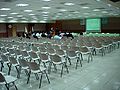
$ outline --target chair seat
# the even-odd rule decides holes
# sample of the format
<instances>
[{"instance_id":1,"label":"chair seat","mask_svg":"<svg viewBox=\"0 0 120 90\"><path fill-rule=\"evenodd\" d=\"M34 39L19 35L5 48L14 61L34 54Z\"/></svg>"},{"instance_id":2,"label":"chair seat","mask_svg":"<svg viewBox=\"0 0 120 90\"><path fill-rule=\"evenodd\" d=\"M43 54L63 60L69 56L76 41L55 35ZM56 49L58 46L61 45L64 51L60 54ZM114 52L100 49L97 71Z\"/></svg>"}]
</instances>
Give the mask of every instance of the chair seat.
<instances>
[{"instance_id":1,"label":"chair seat","mask_svg":"<svg viewBox=\"0 0 120 90\"><path fill-rule=\"evenodd\" d=\"M85 54L83 55L88 54L91 52L81 52L81 54Z\"/></svg>"},{"instance_id":2,"label":"chair seat","mask_svg":"<svg viewBox=\"0 0 120 90\"><path fill-rule=\"evenodd\" d=\"M31 70L32 73L39 73L46 70L46 68L42 67L40 67L40 70Z\"/></svg>"},{"instance_id":3,"label":"chair seat","mask_svg":"<svg viewBox=\"0 0 120 90\"><path fill-rule=\"evenodd\" d=\"M18 66L20 64L15 63L17 64L11 64L14 66Z\"/></svg>"},{"instance_id":4,"label":"chair seat","mask_svg":"<svg viewBox=\"0 0 120 90\"><path fill-rule=\"evenodd\" d=\"M4 76L7 83L11 83L17 80L17 78L10 76L6 75L8 76Z\"/></svg>"},{"instance_id":5,"label":"chair seat","mask_svg":"<svg viewBox=\"0 0 120 90\"><path fill-rule=\"evenodd\" d=\"M10 61L6 61L4 62L5 64L10 63Z\"/></svg>"},{"instance_id":6,"label":"chair seat","mask_svg":"<svg viewBox=\"0 0 120 90\"><path fill-rule=\"evenodd\" d=\"M27 65L26 67L22 67L22 69L28 69L29 67Z\"/></svg>"}]
</instances>

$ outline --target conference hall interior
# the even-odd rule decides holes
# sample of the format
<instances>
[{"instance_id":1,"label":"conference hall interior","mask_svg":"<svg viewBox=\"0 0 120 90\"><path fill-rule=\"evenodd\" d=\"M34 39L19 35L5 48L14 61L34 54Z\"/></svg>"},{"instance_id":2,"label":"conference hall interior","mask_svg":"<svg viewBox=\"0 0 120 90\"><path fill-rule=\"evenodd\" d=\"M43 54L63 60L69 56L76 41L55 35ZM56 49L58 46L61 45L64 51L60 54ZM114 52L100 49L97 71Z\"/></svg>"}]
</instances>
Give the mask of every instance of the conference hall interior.
<instances>
[{"instance_id":1,"label":"conference hall interior","mask_svg":"<svg viewBox=\"0 0 120 90\"><path fill-rule=\"evenodd\" d=\"M120 90L120 0L0 0L0 90Z\"/></svg>"}]
</instances>

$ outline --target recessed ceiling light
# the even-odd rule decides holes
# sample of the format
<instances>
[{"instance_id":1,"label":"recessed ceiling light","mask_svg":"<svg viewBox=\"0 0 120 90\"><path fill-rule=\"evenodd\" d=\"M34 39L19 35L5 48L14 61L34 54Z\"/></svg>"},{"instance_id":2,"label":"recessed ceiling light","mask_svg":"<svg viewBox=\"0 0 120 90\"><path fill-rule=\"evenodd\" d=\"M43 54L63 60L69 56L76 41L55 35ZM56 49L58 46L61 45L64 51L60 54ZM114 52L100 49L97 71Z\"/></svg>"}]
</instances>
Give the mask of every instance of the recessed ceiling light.
<instances>
[{"instance_id":1,"label":"recessed ceiling light","mask_svg":"<svg viewBox=\"0 0 120 90\"><path fill-rule=\"evenodd\" d=\"M24 10L24 12L32 12L32 10Z\"/></svg>"},{"instance_id":2,"label":"recessed ceiling light","mask_svg":"<svg viewBox=\"0 0 120 90\"><path fill-rule=\"evenodd\" d=\"M19 14L17 13L9 13L13 15Z\"/></svg>"},{"instance_id":3,"label":"recessed ceiling light","mask_svg":"<svg viewBox=\"0 0 120 90\"><path fill-rule=\"evenodd\" d=\"M1 8L0 10L6 11L11 10L10 8Z\"/></svg>"},{"instance_id":4,"label":"recessed ceiling light","mask_svg":"<svg viewBox=\"0 0 120 90\"><path fill-rule=\"evenodd\" d=\"M47 14L50 12L43 12L41 13Z\"/></svg>"},{"instance_id":5,"label":"recessed ceiling light","mask_svg":"<svg viewBox=\"0 0 120 90\"><path fill-rule=\"evenodd\" d=\"M60 9L61 13L62 12L68 11L65 9Z\"/></svg>"},{"instance_id":6,"label":"recessed ceiling light","mask_svg":"<svg viewBox=\"0 0 120 90\"><path fill-rule=\"evenodd\" d=\"M28 19L24 17L23 17L20 19Z\"/></svg>"},{"instance_id":7,"label":"recessed ceiling light","mask_svg":"<svg viewBox=\"0 0 120 90\"><path fill-rule=\"evenodd\" d=\"M95 9L92 11L101 11L99 9Z\"/></svg>"},{"instance_id":8,"label":"recessed ceiling light","mask_svg":"<svg viewBox=\"0 0 120 90\"><path fill-rule=\"evenodd\" d=\"M10 19L14 17L6 17Z\"/></svg>"},{"instance_id":9,"label":"recessed ceiling light","mask_svg":"<svg viewBox=\"0 0 120 90\"><path fill-rule=\"evenodd\" d=\"M6 15L0 15L2 17L8 16Z\"/></svg>"},{"instance_id":10,"label":"recessed ceiling light","mask_svg":"<svg viewBox=\"0 0 120 90\"><path fill-rule=\"evenodd\" d=\"M23 17L23 15L17 15L17 17Z\"/></svg>"},{"instance_id":11,"label":"recessed ceiling light","mask_svg":"<svg viewBox=\"0 0 120 90\"><path fill-rule=\"evenodd\" d=\"M29 14L30 16L34 16L36 14Z\"/></svg>"},{"instance_id":12,"label":"recessed ceiling light","mask_svg":"<svg viewBox=\"0 0 120 90\"><path fill-rule=\"evenodd\" d=\"M46 23L46 21L40 21L40 23Z\"/></svg>"},{"instance_id":13,"label":"recessed ceiling light","mask_svg":"<svg viewBox=\"0 0 120 90\"><path fill-rule=\"evenodd\" d=\"M13 23L18 21L14 20L10 20L9 22Z\"/></svg>"},{"instance_id":14,"label":"recessed ceiling light","mask_svg":"<svg viewBox=\"0 0 120 90\"><path fill-rule=\"evenodd\" d=\"M48 9L52 8L48 6L44 6L44 7L41 8L43 9Z\"/></svg>"},{"instance_id":15,"label":"recessed ceiling light","mask_svg":"<svg viewBox=\"0 0 120 90\"><path fill-rule=\"evenodd\" d=\"M83 9L87 9L91 7L82 7Z\"/></svg>"},{"instance_id":16,"label":"recessed ceiling light","mask_svg":"<svg viewBox=\"0 0 120 90\"><path fill-rule=\"evenodd\" d=\"M30 5L28 4L16 4L16 6L23 7Z\"/></svg>"},{"instance_id":17,"label":"recessed ceiling light","mask_svg":"<svg viewBox=\"0 0 120 90\"><path fill-rule=\"evenodd\" d=\"M2 21L2 23L6 21L0 20L1 23Z\"/></svg>"},{"instance_id":18,"label":"recessed ceiling light","mask_svg":"<svg viewBox=\"0 0 120 90\"><path fill-rule=\"evenodd\" d=\"M33 21L29 21L35 23L38 21L34 20Z\"/></svg>"},{"instance_id":19,"label":"recessed ceiling light","mask_svg":"<svg viewBox=\"0 0 120 90\"><path fill-rule=\"evenodd\" d=\"M52 0L43 0L41 1L45 1L48 2Z\"/></svg>"},{"instance_id":20,"label":"recessed ceiling light","mask_svg":"<svg viewBox=\"0 0 120 90\"><path fill-rule=\"evenodd\" d=\"M112 14L116 16L120 14L115 13L117 14Z\"/></svg>"},{"instance_id":21,"label":"recessed ceiling light","mask_svg":"<svg viewBox=\"0 0 120 90\"><path fill-rule=\"evenodd\" d=\"M64 3L64 5L70 6L74 5L74 3Z\"/></svg>"},{"instance_id":22,"label":"recessed ceiling light","mask_svg":"<svg viewBox=\"0 0 120 90\"><path fill-rule=\"evenodd\" d=\"M46 14L42 15L45 17L46 16L50 16Z\"/></svg>"},{"instance_id":23,"label":"recessed ceiling light","mask_svg":"<svg viewBox=\"0 0 120 90\"><path fill-rule=\"evenodd\" d=\"M24 23L29 22L27 21L20 21Z\"/></svg>"},{"instance_id":24,"label":"recessed ceiling light","mask_svg":"<svg viewBox=\"0 0 120 90\"><path fill-rule=\"evenodd\" d=\"M63 13L59 13L61 12L57 13L57 15L63 15Z\"/></svg>"},{"instance_id":25,"label":"recessed ceiling light","mask_svg":"<svg viewBox=\"0 0 120 90\"><path fill-rule=\"evenodd\" d=\"M106 11L102 11L102 13L109 13Z\"/></svg>"},{"instance_id":26,"label":"recessed ceiling light","mask_svg":"<svg viewBox=\"0 0 120 90\"><path fill-rule=\"evenodd\" d=\"M45 20L47 20L47 18L42 19Z\"/></svg>"}]
</instances>

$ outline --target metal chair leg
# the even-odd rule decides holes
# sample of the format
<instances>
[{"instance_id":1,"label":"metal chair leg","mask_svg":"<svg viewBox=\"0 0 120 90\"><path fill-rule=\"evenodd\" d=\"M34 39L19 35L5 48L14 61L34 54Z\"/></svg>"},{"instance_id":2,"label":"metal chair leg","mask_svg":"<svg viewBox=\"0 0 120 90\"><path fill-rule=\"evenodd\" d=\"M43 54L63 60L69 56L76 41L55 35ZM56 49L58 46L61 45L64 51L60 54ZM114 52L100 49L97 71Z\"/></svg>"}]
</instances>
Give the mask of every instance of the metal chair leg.
<instances>
[{"instance_id":1,"label":"metal chair leg","mask_svg":"<svg viewBox=\"0 0 120 90\"><path fill-rule=\"evenodd\" d=\"M45 70L44 72L48 81L49 84L50 82L49 78L46 72Z\"/></svg>"},{"instance_id":2,"label":"metal chair leg","mask_svg":"<svg viewBox=\"0 0 120 90\"><path fill-rule=\"evenodd\" d=\"M64 65L62 63L61 75L62 78L63 70Z\"/></svg>"},{"instance_id":3,"label":"metal chair leg","mask_svg":"<svg viewBox=\"0 0 120 90\"><path fill-rule=\"evenodd\" d=\"M31 72L30 70L28 74L27 84L28 84L30 80L30 76Z\"/></svg>"},{"instance_id":4,"label":"metal chair leg","mask_svg":"<svg viewBox=\"0 0 120 90\"><path fill-rule=\"evenodd\" d=\"M42 74L41 74L39 86L39 88L41 88L42 78Z\"/></svg>"}]
</instances>

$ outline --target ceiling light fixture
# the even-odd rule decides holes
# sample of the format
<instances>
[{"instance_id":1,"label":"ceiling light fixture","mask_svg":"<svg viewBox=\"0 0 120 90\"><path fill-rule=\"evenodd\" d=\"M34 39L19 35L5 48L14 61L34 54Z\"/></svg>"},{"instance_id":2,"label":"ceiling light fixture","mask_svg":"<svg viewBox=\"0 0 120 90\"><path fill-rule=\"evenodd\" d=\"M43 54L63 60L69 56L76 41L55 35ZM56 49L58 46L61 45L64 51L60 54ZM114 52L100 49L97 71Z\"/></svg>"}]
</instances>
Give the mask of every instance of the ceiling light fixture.
<instances>
[{"instance_id":1,"label":"ceiling light fixture","mask_svg":"<svg viewBox=\"0 0 120 90\"><path fill-rule=\"evenodd\" d=\"M6 21L0 20L1 24L2 23Z\"/></svg>"},{"instance_id":2,"label":"ceiling light fixture","mask_svg":"<svg viewBox=\"0 0 120 90\"><path fill-rule=\"evenodd\" d=\"M52 7L45 6L43 7L41 8L43 9L50 9Z\"/></svg>"},{"instance_id":3,"label":"ceiling light fixture","mask_svg":"<svg viewBox=\"0 0 120 90\"><path fill-rule=\"evenodd\" d=\"M11 10L10 8L1 8L0 10L6 11Z\"/></svg>"},{"instance_id":4,"label":"ceiling light fixture","mask_svg":"<svg viewBox=\"0 0 120 90\"><path fill-rule=\"evenodd\" d=\"M99 9L95 9L92 11L101 11Z\"/></svg>"},{"instance_id":5,"label":"ceiling light fixture","mask_svg":"<svg viewBox=\"0 0 120 90\"><path fill-rule=\"evenodd\" d=\"M41 12L44 14L48 14L50 12Z\"/></svg>"},{"instance_id":6,"label":"ceiling light fixture","mask_svg":"<svg viewBox=\"0 0 120 90\"><path fill-rule=\"evenodd\" d=\"M50 0L41 0L47 2L52 1Z\"/></svg>"},{"instance_id":7,"label":"ceiling light fixture","mask_svg":"<svg viewBox=\"0 0 120 90\"><path fill-rule=\"evenodd\" d=\"M24 10L24 12L32 12L32 10Z\"/></svg>"},{"instance_id":8,"label":"ceiling light fixture","mask_svg":"<svg viewBox=\"0 0 120 90\"><path fill-rule=\"evenodd\" d=\"M46 23L46 21L40 21L40 23Z\"/></svg>"},{"instance_id":9,"label":"ceiling light fixture","mask_svg":"<svg viewBox=\"0 0 120 90\"><path fill-rule=\"evenodd\" d=\"M34 16L36 14L29 14L30 16Z\"/></svg>"},{"instance_id":10,"label":"ceiling light fixture","mask_svg":"<svg viewBox=\"0 0 120 90\"><path fill-rule=\"evenodd\" d=\"M14 17L8 17L10 19Z\"/></svg>"},{"instance_id":11,"label":"ceiling light fixture","mask_svg":"<svg viewBox=\"0 0 120 90\"><path fill-rule=\"evenodd\" d=\"M16 6L22 7L29 6L29 4L16 4Z\"/></svg>"},{"instance_id":12,"label":"ceiling light fixture","mask_svg":"<svg viewBox=\"0 0 120 90\"><path fill-rule=\"evenodd\" d=\"M89 9L91 7L81 7L84 9Z\"/></svg>"},{"instance_id":13,"label":"ceiling light fixture","mask_svg":"<svg viewBox=\"0 0 120 90\"><path fill-rule=\"evenodd\" d=\"M8 16L6 15L0 15L2 17Z\"/></svg>"},{"instance_id":14,"label":"ceiling light fixture","mask_svg":"<svg viewBox=\"0 0 120 90\"><path fill-rule=\"evenodd\" d=\"M68 11L65 9L60 9L61 13L62 12Z\"/></svg>"},{"instance_id":15,"label":"ceiling light fixture","mask_svg":"<svg viewBox=\"0 0 120 90\"><path fill-rule=\"evenodd\" d=\"M23 15L17 15L17 17L23 17Z\"/></svg>"},{"instance_id":16,"label":"ceiling light fixture","mask_svg":"<svg viewBox=\"0 0 120 90\"><path fill-rule=\"evenodd\" d=\"M109 13L106 11L102 11L102 13Z\"/></svg>"},{"instance_id":17,"label":"ceiling light fixture","mask_svg":"<svg viewBox=\"0 0 120 90\"><path fill-rule=\"evenodd\" d=\"M76 5L74 3L65 3L63 4L69 6Z\"/></svg>"}]
</instances>

